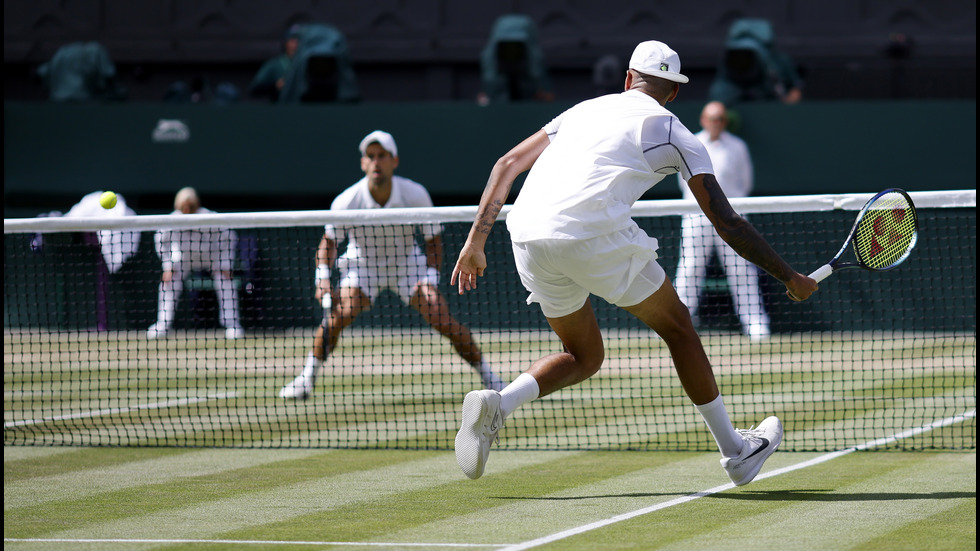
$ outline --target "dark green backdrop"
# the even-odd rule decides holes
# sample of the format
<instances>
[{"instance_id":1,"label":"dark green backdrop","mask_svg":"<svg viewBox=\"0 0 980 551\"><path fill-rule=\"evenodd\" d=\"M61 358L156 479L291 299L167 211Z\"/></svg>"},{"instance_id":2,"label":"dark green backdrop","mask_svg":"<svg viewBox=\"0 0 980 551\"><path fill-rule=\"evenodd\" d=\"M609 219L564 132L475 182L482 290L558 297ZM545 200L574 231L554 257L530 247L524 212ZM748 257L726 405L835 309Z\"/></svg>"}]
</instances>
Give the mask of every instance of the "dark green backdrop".
<instances>
[{"instance_id":1,"label":"dark green backdrop","mask_svg":"<svg viewBox=\"0 0 980 551\"><path fill-rule=\"evenodd\" d=\"M328 208L328 200L360 177L357 143L369 131L380 128L392 132L399 144L401 163L399 173L427 185L439 204L477 202L494 160L560 112L567 104L516 104L479 107L470 103L446 103L277 106L273 105L209 106L150 104L88 105L4 104L4 173L5 217L31 216L51 210L65 210L87 192L108 189L123 193L143 214L166 212L176 190L188 184L198 188L207 204L218 210ZM756 168L756 195L774 195L876 191L893 185L917 191L976 187L976 101L869 102L813 102L796 105L754 104L739 108L739 132L750 145ZM160 120L182 120L191 133L184 143L155 143L151 137ZM677 101L670 106L692 130L697 130L700 103ZM652 190L648 198L680 196L672 178Z\"/></svg>"}]
</instances>

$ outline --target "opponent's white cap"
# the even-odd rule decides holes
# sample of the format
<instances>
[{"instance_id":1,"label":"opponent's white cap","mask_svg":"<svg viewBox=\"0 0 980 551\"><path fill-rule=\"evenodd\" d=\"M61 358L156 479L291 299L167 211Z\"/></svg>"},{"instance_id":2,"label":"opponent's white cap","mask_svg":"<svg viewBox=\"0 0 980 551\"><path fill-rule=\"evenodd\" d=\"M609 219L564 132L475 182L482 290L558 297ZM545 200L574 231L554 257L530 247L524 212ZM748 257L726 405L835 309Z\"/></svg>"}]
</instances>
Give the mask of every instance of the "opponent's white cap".
<instances>
[{"instance_id":1,"label":"opponent's white cap","mask_svg":"<svg viewBox=\"0 0 980 551\"><path fill-rule=\"evenodd\" d=\"M630 59L628 68L649 75L680 83L689 83L688 77L680 73L681 63L678 54L665 44L658 41L646 41L637 45Z\"/></svg>"},{"instance_id":2,"label":"opponent's white cap","mask_svg":"<svg viewBox=\"0 0 980 551\"><path fill-rule=\"evenodd\" d=\"M372 143L378 143L394 157L398 156L397 146L394 139L391 134L380 130L375 130L363 138L360 143L359 150L363 156L366 152L366 148Z\"/></svg>"}]
</instances>

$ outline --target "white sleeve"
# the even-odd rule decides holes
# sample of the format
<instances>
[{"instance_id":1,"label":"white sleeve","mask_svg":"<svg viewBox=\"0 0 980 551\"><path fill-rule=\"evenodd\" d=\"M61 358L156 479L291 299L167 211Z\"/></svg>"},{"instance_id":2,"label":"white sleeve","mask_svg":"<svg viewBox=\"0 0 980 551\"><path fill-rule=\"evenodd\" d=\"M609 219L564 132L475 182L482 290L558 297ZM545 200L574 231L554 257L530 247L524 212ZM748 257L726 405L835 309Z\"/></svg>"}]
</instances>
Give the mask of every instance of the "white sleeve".
<instances>
[{"instance_id":1,"label":"white sleeve","mask_svg":"<svg viewBox=\"0 0 980 551\"><path fill-rule=\"evenodd\" d=\"M548 136L549 141L553 140L558 131L567 111L563 112L546 124L543 128Z\"/></svg>"}]
</instances>

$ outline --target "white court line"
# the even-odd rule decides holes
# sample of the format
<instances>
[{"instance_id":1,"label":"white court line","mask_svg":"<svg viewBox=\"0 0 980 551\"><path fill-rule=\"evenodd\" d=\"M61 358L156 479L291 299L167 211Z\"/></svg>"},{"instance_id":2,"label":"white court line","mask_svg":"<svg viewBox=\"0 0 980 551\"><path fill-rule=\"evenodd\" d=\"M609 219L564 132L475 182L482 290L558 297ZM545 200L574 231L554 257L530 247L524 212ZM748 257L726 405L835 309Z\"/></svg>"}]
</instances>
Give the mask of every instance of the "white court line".
<instances>
[{"instance_id":1,"label":"white court line","mask_svg":"<svg viewBox=\"0 0 980 551\"><path fill-rule=\"evenodd\" d=\"M203 402L210 400L236 398L238 392L228 392L209 395L204 397L186 398L123 408L113 408L63 415L34 419L7 422L3 423L5 429L14 427L35 425L53 421L88 418L125 413L142 410L161 409Z\"/></svg>"},{"instance_id":2,"label":"white court line","mask_svg":"<svg viewBox=\"0 0 980 551\"><path fill-rule=\"evenodd\" d=\"M4 543L25 543L29 542L44 543L72 543L87 544L117 543L184 544L192 543L215 544L268 545L328 546L391 547L423 547L427 548L436 547L459 548L500 548L502 544L424 543L361 542L300 541L241 540L180 539L79 539L37 538L4 538Z\"/></svg>"},{"instance_id":3,"label":"white court line","mask_svg":"<svg viewBox=\"0 0 980 551\"><path fill-rule=\"evenodd\" d=\"M519 551L547 544L656 511L722 492L736 487L733 483L723 485L641 509L619 515L518 544L503 547L500 551ZM962 414L933 422L929 424L890 436L874 440L846 449L822 455L806 461L771 471L763 475L757 476L755 480L760 480L805 468L849 454L856 451L877 447L891 443L939 428L962 422L976 416L975 409Z\"/></svg>"},{"instance_id":4,"label":"white court line","mask_svg":"<svg viewBox=\"0 0 980 551\"><path fill-rule=\"evenodd\" d=\"M4 542L73 543L141 543L180 544L187 543L261 545L284 545L358 547L496 548L502 551L518 551L540 546L670 507L735 488L735 484L729 483L709 489L644 508L605 519L518 544L499 544L367 542L289 541L249 540L169 539L66 539L44 538L4 538ZM976 409L958 415L946 418L929 424L838 451L825 454L806 461L771 471L757 476L756 481L784 474L838 458L854 452L878 447L933 430L962 422L976 417Z\"/></svg>"}]
</instances>

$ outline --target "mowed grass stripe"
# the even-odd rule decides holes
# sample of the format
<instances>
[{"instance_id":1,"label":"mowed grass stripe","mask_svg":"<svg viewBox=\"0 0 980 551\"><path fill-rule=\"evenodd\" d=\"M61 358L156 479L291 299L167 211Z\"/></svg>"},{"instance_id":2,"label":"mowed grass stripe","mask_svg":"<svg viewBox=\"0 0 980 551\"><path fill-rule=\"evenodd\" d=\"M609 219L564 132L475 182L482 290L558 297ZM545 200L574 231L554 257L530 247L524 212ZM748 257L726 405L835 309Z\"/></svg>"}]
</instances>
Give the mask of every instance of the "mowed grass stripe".
<instances>
[{"instance_id":1,"label":"mowed grass stripe","mask_svg":"<svg viewBox=\"0 0 980 551\"><path fill-rule=\"evenodd\" d=\"M461 541L469 533L468 542L514 544L675 499L728 480L715 454L689 453L589 452L568 460L553 461L516 473L490 473L472 484L479 489L474 498L486 506L469 511L464 507L458 516L435 519L427 523L389 531L376 537L374 541ZM608 549L623 538L611 538L591 549ZM519 454L524 452L491 453L491 461L497 461L501 455Z\"/></svg>"},{"instance_id":2,"label":"mowed grass stripe","mask_svg":"<svg viewBox=\"0 0 980 551\"><path fill-rule=\"evenodd\" d=\"M518 517L500 515L510 504L519 504L523 517L536 517L548 524L556 519L541 516L541 498L556 492L566 492L571 488L642 469L650 465L651 457L638 454L617 456L617 461L605 462L603 453L537 452L491 453L495 471L475 481L466 480L452 461L449 481L363 500L359 499L344 506L318 512L280 524L260 526L253 529L223 534L223 538L242 539L272 535L292 540L373 542L494 544L513 541L512 533ZM660 456L661 461L673 461L674 457ZM389 482L381 480L382 486L395 486Z\"/></svg>"},{"instance_id":3,"label":"mowed grass stripe","mask_svg":"<svg viewBox=\"0 0 980 551\"><path fill-rule=\"evenodd\" d=\"M58 523L42 536L56 538L85 538L97 533L99 537L163 539L178 537L189 539L225 539L224 534L275 524L292 525L291 520L309 518L337 508L365 502L386 503L392 496L433 486L466 480L459 471L452 454L444 452L353 452L341 458L335 455L305 462L305 476L294 476L291 469L270 465L265 476L253 469L241 471L233 480L206 478L174 488L164 485L142 488L123 496L102 496L103 501L125 500L129 507L121 506L98 522L95 513L77 526L62 526ZM528 454L517 454L509 469L522 469L546 459ZM276 540L290 535L290 531L279 532L266 530L264 539ZM71 516L70 512L85 504L73 503L62 507L61 514ZM379 506L372 514L392 517L394 512ZM358 457L378 463L360 468ZM324 468L329 462L335 463L331 469Z\"/></svg>"},{"instance_id":4,"label":"mowed grass stripe","mask_svg":"<svg viewBox=\"0 0 980 551\"><path fill-rule=\"evenodd\" d=\"M405 478L418 478L407 475L434 458L436 452L407 452L371 453L359 451L286 452L285 457L301 456L281 461L282 451L255 451L248 455L261 459L257 463L239 468L237 464L238 450L233 454L217 452L225 467L209 473L186 477L172 471L167 478L76 498L68 496L60 500L5 511L5 520L12 526L30 526L33 537L80 538L90 537L93 533L112 538L139 538L211 537L211 527L225 522L238 523L246 516L249 525L261 524L271 518L305 513L312 507L322 506L324 500L352 499L356 491L342 491L343 481L350 480L364 484L382 473L392 471L406 473ZM6 537L25 537L29 534L16 534L7 529ZM66 487L74 488L78 482L62 480ZM209 456L208 451L202 450L191 455Z\"/></svg>"},{"instance_id":5,"label":"mowed grass stripe","mask_svg":"<svg viewBox=\"0 0 980 551\"><path fill-rule=\"evenodd\" d=\"M577 549L629 533L651 545L636 548L667 550L713 549L730 548L733 541L752 542L752 549L769 550L858 549L972 549L975 545L976 527L945 523L949 530L945 540L916 539L887 541L887 537L911 523L917 523L971 503L975 507L975 493L962 490L975 484L974 454L894 454L865 452L849 455L799 471L759 481L750 485L697 500L681 508L663 510L656 513L655 531L651 529L651 518L641 517L563 541L564 548ZM956 473L965 478L944 484L936 480L933 462L938 459L944 462L942 471ZM884 540L889 544L882 547L869 546L871 542ZM776 454L784 462L798 454Z\"/></svg>"},{"instance_id":6,"label":"mowed grass stripe","mask_svg":"<svg viewBox=\"0 0 980 551\"><path fill-rule=\"evenodd\" d=\"M17 503L21 507L41 504L52 501L72 501L113 492L123 493L130 489L162 484L171 484L185 479L206 478L218 478L224 473L259 467L271 462L280 463L299 460L309 457L318 457L331 453L323 450L284 450L274 453L258 450L243 450L230 457L225 450L176 448L122 449L99 448L95 449L82 449L71 457L56 456L40 469L33 465L5 464L4 494L6 511L9 503ZM37 476L25 477L23 473L14 481L5 476L9 470L26 470L45 473ZM70 495L62 494L58 489L71 486ZM50 472L59 466L60 472ZM44 492L38 492L38 488L46 488Z\"/></svg>"}]
</instances>

